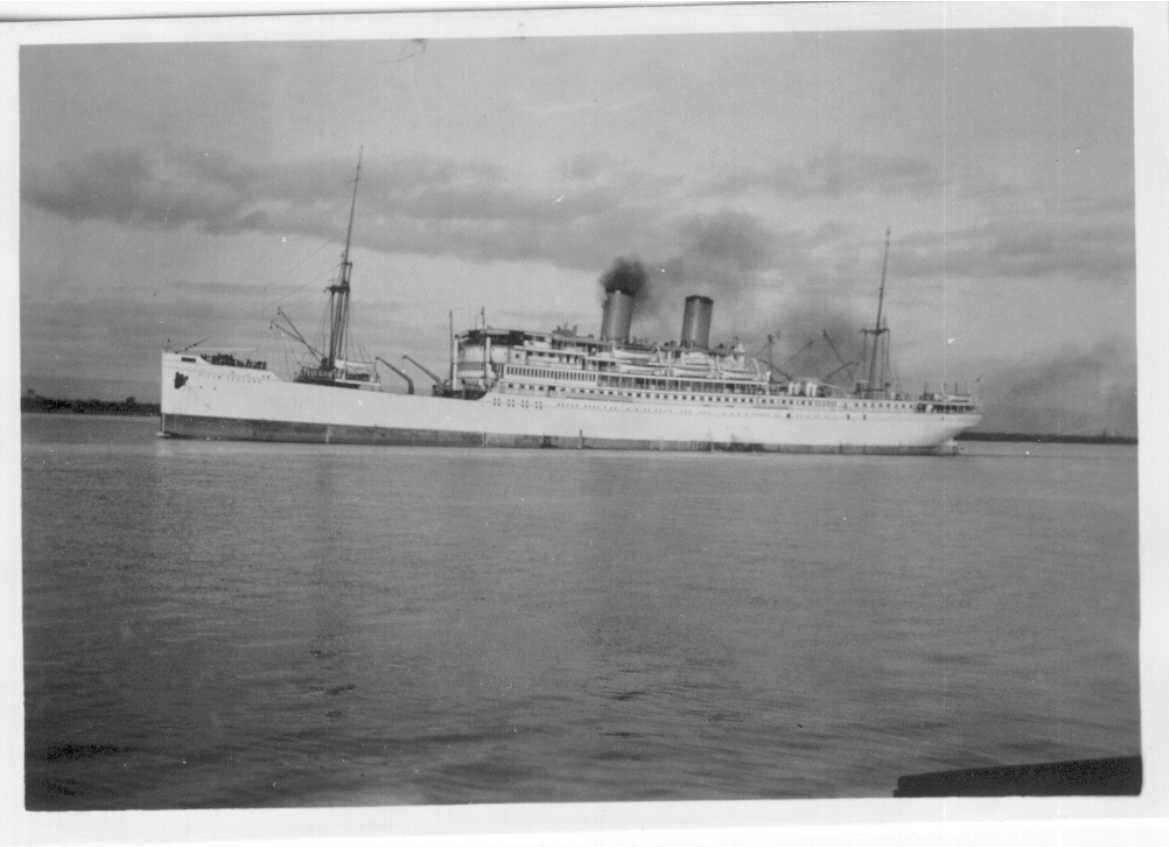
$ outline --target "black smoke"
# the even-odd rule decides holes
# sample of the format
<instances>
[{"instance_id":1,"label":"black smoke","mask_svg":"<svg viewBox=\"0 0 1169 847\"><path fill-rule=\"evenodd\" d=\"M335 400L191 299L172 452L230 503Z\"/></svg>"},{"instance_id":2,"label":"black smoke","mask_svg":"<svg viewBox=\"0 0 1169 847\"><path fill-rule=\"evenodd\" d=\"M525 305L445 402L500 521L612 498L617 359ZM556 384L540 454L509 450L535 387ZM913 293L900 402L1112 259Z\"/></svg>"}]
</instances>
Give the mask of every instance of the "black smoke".
<instances>
[{"instance_id":1,"label":"black smoke","mask_svg":"<svg viewBox=\"0 0 1169 847\"><path fill-rule=\"evenodd\" d=\"M731 209L705 214L692 214L672 222L672 251L663 251L643 266L636 258L618 258L600 280L603 291L619 290L636 298L632 335L656 343L679 340L684 300L688 295L705 295L714 299L711 344L742 342L751 356L770 361L795 376L826 378L841 386L868 375L868 359L860 329L873 326L881 258L879 242L847 240L843 258L827 248L841 244L842 232L829 228L813 231L769 226L754 215ZM850 281L867 272L873 276L871 295L857 301L857 286Z\"/></svg>"},{"instance_id":2,"label":"black smoke","mask_svg":"<svg viewBox=\"0 0 1169 847\"><path fill-rule=\"evenodd\" d=\"M648 293L646 272L641 262L634 258L627 258L619 257L600 279L600 283L604 292L618 291L632 297L636 300L641 299Z\"/></svg>"},{"instance_id":3,"label":"black smoke","mask_svg":"<svg viewBox=\"0 0 1169 847\"><path fill-rule=\"evenodd\" d=\"M1064 349L1041 359L1028 359L1023 368L997 369L974 389L984 400L986 412L983 429L1086 435L1095 435L1107 429L1113 434L1136 435L1138 418L1135 349L1130 341L1108 340L1087 349Z\"/></svg>"}]
</instances>

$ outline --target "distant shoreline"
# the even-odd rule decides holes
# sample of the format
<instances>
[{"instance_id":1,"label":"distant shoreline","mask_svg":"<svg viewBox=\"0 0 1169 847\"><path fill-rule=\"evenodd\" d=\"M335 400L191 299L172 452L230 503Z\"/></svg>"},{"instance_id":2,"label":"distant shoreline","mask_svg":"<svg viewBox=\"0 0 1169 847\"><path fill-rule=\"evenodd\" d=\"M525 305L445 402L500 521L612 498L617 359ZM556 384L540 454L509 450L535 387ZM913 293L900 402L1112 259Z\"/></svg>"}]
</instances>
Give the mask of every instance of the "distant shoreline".
<instances>
[{"instance_id":1,"label":"distant shoreline","mask_svg":"<svg viewBox=\"0 0 1169 847\"><path fill-rule=\"evenodd\" d=\"M27 394L21 397L21 413L83 414L100 415L120 415L127 416L156 417L160 415L160 403L139 403L132 397L119 401L111 401L92 399L74 400L44 397L33 394Z\"/></svg>"},{"instance_id":2,"label":"distant shoreline","mask_svg":"<svg viewBox=\"0 0 1169 847\"><path fill-rule=\"evenodd\" d=\"M1003 442L1030 443L1063 443L1120 445L1133 446L1137 444L1136 436L1087 435L1036 434L1009 432L993 432L965 431L955 438L959 441Z\"/></svg>"},{"instance_id":3,"label":"distant shoreline","mask_svg":"<svg viewBox=\"0 0 1169 847\"><path fill-rule=\"evenodd\" d=\"M155 417L160 416L160 405L156 403L139 403L131 397L121 401L106 401L93 399L73 400L43 397L36 395L25 395L21 401L21 411L25 413L86 414ZM1118 445L1133 446L1137 444L1137 438L1133 436L1037 434L1031 433L966 431L956 436L958 441L1032 443L1062 443Z\"/></svg>"}]
</instances>

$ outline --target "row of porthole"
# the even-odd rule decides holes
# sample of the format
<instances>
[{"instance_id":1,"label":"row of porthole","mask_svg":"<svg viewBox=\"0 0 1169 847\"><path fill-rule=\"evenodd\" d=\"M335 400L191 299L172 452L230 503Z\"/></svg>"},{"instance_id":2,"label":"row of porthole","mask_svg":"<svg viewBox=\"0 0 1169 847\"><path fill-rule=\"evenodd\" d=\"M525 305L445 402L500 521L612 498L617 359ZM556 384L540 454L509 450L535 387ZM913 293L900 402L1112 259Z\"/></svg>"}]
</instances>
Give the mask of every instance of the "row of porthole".
<instances>
[{"instance_id":1,"label":"row of porthole","mask_svg":"<svg viewBox=\"0 0 1169 847\"><path fill-rule=\"evenodd\" d=\"M517 400L511 398L504 400L497 398L493 400L493 405L498 407L505 406L508 408L521 408L525 409L530 408L539 409L543 409L543 404L538 401L531 401L524 399Z\"/></svg>"},{"instance_id":2,"label":"row of porthole","mask_svg":"<svg viewBox=\"0 0 1169 847\"><path fill-rule=\"evenodd\" d=\"M570 403L566 405L570 408L576 408L606 411L628 411L632 410L641 411L645 409L637 409L637 407L623 406L578 406ZM830 419L826 416L806 415L801 417L805 420ZM788 411L785 415L785 419L792 419L792 413ZM683 410L685 414L694 414L692 409ZM655 409L656 412L664 413L668 410L662 409ZM846 420L851 420L851 414L846 414ZM677 410L670 410L670 414L676 414ZM867 420L867 415L862 415L862 420Z\"/></svg>"},{"instance_id":3,"label":"row of porthole","mask_svg":"<svg viewBox=\"0 0 1169 847\"><path fill-rule=\"evenodd\" d=\"M508 399L506 402L507 407L514 408L518 402L520 408L532 408L543 409L542 403L533 403L529 407L529 401ZM632 408L637 407L623 406L605 406L601 408L607 411L628 411ZM502 401L498 398L493 402L497 406L501 405ZM846 420L851 420L851 413L846 413ZM787 411L786 418L791 419L792 413ZM867 421L867 414L862 414L861 419ZM580 408L597 408L583 406ZM663 409L658 409L654 411L666 411Z\"/></svg>"},{"instance_id":4,"label":"row of porthole","mask_svg":"<svg viewBox=\"0 0 1169 847\"><path fill-rule=\"evenodd\" d=\"M783 402L772 400L755 398L747 396L705 395L675 395L658 393L623 391L619 389L577 389L583 393L636 398L705 402L735 402L743 404L762 405L789 405ZM508 389L529 390L543 390L545 386L526 386L522 384L506 383ZM807 401L795 401L800 405L807 405Z\"/></svg>"},{"instance_id":5,"label":"row of porthole","mask_svg":"<svg viewBox=\"0 0 1169 847\"><path fill-rule=\"evenodd\" d=\"M566 399L561 407L578 408L591 410L612 411L645 411L645 409L634 406L626 406L622 405L616 406L607 405L603 406L593 406L577 405ZM821 416L810 414L801 416L805 420L828 419L832 416ZM654 412L676 414L678 410L658 408ZM680 410L685 414L694 414L692 409ZM791 419L793 414L787 411L784 418ZM846 419L851 420L851 414L846 414ZM862 420L867 420L867 415L862 415Z\"/></svg>"}]
</instances>

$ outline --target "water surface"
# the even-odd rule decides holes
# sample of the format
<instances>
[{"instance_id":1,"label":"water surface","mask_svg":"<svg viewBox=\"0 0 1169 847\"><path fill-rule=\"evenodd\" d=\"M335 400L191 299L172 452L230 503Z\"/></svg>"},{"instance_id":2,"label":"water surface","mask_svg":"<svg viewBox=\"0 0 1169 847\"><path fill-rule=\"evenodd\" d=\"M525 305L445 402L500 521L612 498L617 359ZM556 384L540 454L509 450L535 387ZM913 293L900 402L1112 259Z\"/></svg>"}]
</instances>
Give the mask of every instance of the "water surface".
<instances>
[{"instance_id":1,"label":"water surface","mask_svg":"<svg viewBox=\"0 0 1169 847\"><path fill-rule=\"evenodd\" d=\"M930 770L1139 753L1137 453L1132 447L966 443L958 458L638 453L382 448L176 441L156 438L157 420L27 415L23 417L24 610L27 805L37 809L89 809L890 796L899 775Z\"/></svg>"}]
</instances>

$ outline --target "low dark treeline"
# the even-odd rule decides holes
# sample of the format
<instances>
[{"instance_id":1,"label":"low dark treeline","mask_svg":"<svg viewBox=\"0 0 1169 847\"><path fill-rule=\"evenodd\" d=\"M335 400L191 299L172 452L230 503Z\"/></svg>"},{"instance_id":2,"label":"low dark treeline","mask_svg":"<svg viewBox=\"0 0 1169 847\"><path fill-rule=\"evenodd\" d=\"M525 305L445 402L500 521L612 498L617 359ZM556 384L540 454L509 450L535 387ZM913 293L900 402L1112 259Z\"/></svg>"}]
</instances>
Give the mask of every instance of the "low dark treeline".
<instances>
[{"instance_id":1,"label":"low dark treeline","mask_svg":"<svg viewBox=\"0 0 1169 847\"><path fill-rule=\"evenodd\" d=\"M1051 443L1102 444L1119 445L1137 445L1137 438L1132 436L1092 435L1070 435L999 432L965 431L957 436L955 440L962 441L1008 442Z\"/></svg>"},{"instance_id":2,"label":"low dark treeline","mask_svg":"<svg viewBox=\"0 0 1169 847\"><path fill-rule=\"evenodd\" d=\"M130 397L120 401L89 399L80 400L43 397L30 392L21 398L21 412L115 415L158 416L161 408L158 403L141 403Z\"/></svg>"}]
</instances>

